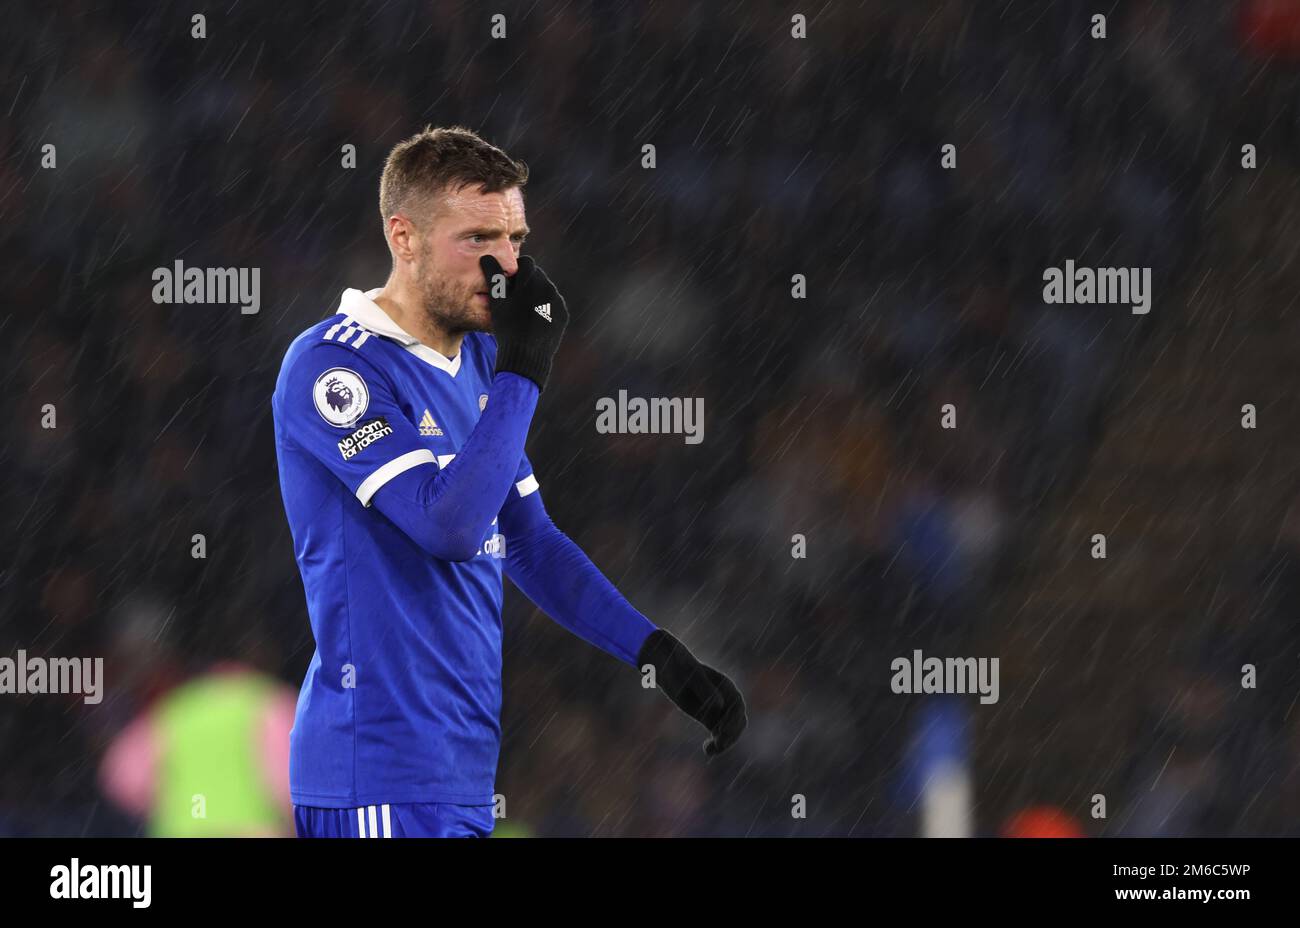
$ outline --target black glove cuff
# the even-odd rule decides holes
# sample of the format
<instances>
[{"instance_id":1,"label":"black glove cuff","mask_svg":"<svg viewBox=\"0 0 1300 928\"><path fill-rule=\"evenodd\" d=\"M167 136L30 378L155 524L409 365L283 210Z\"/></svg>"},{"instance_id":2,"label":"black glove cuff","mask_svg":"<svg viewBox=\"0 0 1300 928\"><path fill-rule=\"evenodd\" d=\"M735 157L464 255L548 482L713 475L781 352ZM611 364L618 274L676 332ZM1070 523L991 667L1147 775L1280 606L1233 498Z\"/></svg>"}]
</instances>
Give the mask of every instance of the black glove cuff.
<instances>
[{"instance_id":1,"label":"black glove cuff","mask_svg":"<svg viewBox=\"0 0 1300 928\"><path fill-rule=\"evenodd\" d=\"M684 671L697 662L685 645L664 629L657 629L646 638L638 653L637 662L638 670L648 664L654 666L657 678L674 677L680 679Z\"/></svg>"},{"instance_id":2,"label":"black glove cuff","mask_svg":"<svg viewBox=\"0 0 1300 928\"><path fill-rule=\"evenodd\" d=\"M511 372L530 379L539 387L539 391L545 389L552 365L553 351L549 345L540 345L535 342L515 345L498 341L498 347L495 368L495 372Z\"/></svg>"}]
</instances>

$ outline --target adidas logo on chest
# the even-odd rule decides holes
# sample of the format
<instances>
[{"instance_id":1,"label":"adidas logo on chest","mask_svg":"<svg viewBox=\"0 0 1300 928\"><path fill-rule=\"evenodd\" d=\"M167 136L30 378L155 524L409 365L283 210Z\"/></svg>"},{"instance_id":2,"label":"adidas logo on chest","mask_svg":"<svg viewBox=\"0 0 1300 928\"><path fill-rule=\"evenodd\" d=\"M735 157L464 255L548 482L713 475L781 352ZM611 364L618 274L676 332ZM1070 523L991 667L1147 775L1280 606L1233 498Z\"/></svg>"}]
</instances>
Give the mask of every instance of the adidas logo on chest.
<instances>
[{"instance_id":1,"label":"adidas logo on chest","mask_svg":"<svg viewBox=\"0 0 1300 928\"><path fill-rule=\"evenodd\" d=\"M418 425L419 433L423 436L433 436L431 437L443 436L444 432L438 425L431 415L430 411L426 408Z\"/></svg>"}]
</instances>

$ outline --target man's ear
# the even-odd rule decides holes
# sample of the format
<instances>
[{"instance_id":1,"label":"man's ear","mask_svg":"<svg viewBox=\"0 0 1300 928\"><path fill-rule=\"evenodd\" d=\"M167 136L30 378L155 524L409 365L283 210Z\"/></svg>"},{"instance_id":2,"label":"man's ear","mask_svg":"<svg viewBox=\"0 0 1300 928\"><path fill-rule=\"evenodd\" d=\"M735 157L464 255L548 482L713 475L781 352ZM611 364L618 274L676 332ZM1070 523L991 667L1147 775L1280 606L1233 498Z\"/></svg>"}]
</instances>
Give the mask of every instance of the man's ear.
<instances>
[{"instance_id":1,"label":"man's ear","mask_svg":"<svg viewBox=\"0 0 1300 928\"><path fill-rule=\"evenodd\" d=\"M407 218L399 214L388 218L388 235L389 245L395 259L409 261L413 258L416 246L414 225Z\"/></svg>"}]
</instances>

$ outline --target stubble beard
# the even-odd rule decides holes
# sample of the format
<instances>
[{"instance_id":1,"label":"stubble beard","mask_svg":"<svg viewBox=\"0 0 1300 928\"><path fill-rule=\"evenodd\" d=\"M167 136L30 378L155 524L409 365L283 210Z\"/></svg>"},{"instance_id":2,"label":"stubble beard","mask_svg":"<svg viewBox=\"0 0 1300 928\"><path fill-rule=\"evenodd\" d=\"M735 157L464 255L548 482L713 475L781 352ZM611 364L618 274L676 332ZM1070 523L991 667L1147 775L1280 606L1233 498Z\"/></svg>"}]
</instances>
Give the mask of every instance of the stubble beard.
<instances>
[{"instance_id":1,"label":"stubble beard","mask_svg":"<svg viewBox=\"0 0 1300 928\"><path fill-rule=\"evenodd\" d=\"M450 335L460 335L470 331L491 331L490 317L475 306L474 291L434 274L422 274L419 281L423 312L430 327Z\"/></svg>"}]
</instances>

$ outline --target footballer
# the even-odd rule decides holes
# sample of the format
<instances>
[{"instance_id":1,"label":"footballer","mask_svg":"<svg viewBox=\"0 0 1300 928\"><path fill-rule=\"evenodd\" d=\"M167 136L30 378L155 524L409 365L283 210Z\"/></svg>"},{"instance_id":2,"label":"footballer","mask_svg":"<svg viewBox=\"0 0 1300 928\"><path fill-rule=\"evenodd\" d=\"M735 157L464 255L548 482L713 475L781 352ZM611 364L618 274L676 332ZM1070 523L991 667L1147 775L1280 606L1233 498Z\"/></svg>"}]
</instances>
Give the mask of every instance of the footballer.
<instances>
[{"instance_id":1,"label":"footballer","mask_svg":"<svg viewBox=\"0 0 1300 928\"><path fill-rule=\"evenodd\" d=\"M528 232L523 194L529 168L465 128L429 128L393 147L382 172L379 203L393 270L382 288L344 290L336 313L303 332L287 349L272 400L279 478L316 647L299 694L290 743L290 789L299 837L483 837L491 834L500 734L503 573L555 622L634 668L653 667L656 687L710 732L704 751L712 757L736 743L747 723L744 700L731 679L697 660L680 641L636 610L549 517L524 443L569 317L565 299L522 247Z\"/></svg>"}]
</instances>

